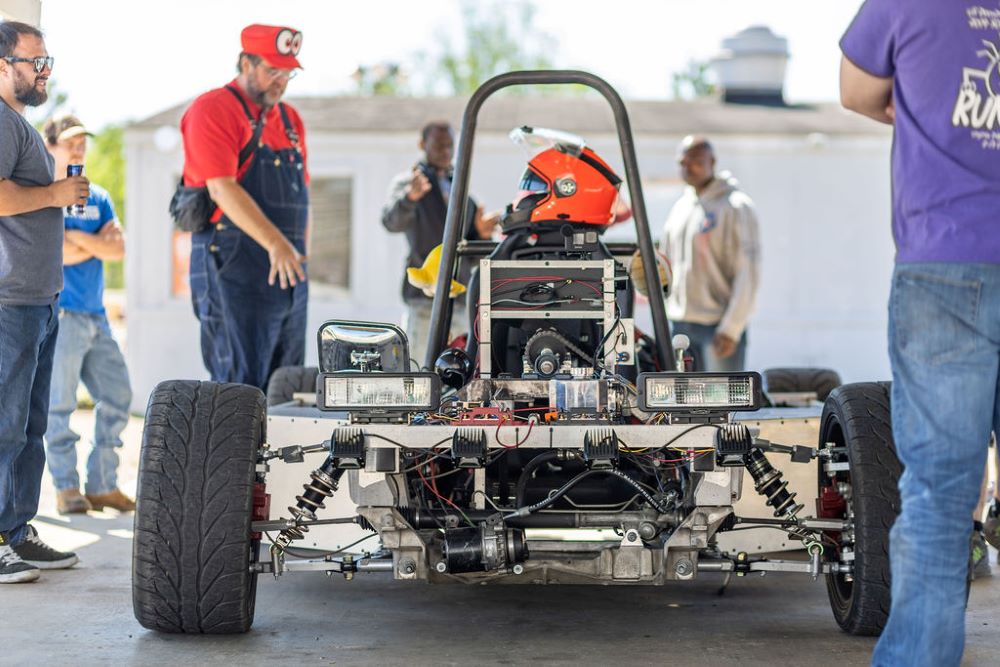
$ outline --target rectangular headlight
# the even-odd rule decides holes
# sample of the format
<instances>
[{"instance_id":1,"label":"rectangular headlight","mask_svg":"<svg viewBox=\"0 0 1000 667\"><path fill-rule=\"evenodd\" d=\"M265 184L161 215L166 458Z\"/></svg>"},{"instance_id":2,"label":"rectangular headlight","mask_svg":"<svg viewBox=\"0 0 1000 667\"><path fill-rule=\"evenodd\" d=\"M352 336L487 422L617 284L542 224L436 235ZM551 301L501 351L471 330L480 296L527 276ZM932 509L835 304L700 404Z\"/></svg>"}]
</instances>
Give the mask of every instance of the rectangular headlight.
<instances>
[{"instance_id":1,"label":"rectangular headlight","mask_svg":"<svg viewBox=\"0 0 1000 667\"><path fill-rule=\"evenodd\" d=\"M380 411L384 412L399 411L414 412L437 409L440 402L440 380L435 373L381 373L340 372L322 375L322 399L320 407L327 410L360 411Z\"/></svg>"},{"instance_id":2,"label":"rectangular headlight","mask_svg":"<svg viewBox=\"0 0 1000 667\"><path fill-rule=\"evenodd\" d=\"M757 410L761 403L761 376L755 372L740 373L640 373L638 384L640 409L649 412L724 412Z\"/></svg>"}]
</instances>

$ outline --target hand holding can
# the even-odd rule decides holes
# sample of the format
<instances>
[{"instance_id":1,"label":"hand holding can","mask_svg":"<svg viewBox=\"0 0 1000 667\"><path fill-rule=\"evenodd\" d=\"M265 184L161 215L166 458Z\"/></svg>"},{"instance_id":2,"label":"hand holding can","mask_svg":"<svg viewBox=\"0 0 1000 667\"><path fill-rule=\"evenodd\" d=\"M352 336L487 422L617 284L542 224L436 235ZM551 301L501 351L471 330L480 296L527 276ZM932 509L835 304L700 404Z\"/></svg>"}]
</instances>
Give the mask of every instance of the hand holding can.
<instances>
[{"instance_id":1,"label":"hand holding can","mask_svg":"<svg viewBox=\"0 0 1000 667\"><path fill-rule=\"evenodd\" d=\"M66 211L68 215L75 216L82 216L85 211L85 203L78 203L66 207ZM84 165L80 164L69 164L67 167L67 177L82 176L84 168Z\"/></svg>"}]
</instances>

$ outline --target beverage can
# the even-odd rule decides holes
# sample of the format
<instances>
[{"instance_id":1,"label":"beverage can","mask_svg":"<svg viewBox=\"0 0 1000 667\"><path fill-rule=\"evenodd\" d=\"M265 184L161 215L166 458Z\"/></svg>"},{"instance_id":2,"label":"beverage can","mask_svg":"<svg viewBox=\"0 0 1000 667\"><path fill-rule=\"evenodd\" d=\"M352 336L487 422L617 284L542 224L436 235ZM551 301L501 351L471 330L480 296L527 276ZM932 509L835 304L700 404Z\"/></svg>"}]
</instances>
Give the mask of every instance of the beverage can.
<instances>
[{"instance_id":1,"label":"beverage can","mask_svg":"<svg viewBox=\"0 0 1000 667\"><path fill-rule=\"evenodd\" d=\"M67 177L78 176L83 175L84 165L80 164L69 164L67 167ZM74 204L67 207L67 214L74 216L82 216L85 211L85 204Z\"/></svg>"}]
</instances>

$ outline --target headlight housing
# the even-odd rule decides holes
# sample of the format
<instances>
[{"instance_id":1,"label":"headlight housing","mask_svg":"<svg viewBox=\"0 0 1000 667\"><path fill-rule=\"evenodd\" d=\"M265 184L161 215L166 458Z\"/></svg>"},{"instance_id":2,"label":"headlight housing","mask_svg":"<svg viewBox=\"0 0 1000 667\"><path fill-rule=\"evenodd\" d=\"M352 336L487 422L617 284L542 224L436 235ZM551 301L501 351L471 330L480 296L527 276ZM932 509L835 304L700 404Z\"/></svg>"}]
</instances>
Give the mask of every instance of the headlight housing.
<instances>
[{"instance_id":1,"label":"headlight housing","mask_svg":"<svg viewBox=\"0 0 1000 667\"><path fill-rule=\"evenodd\" d=\"M737 411L754 411L761 407L761 375L755 372L727 373L695 373L665 372L640 374L638 380L639 408L647 412L675 412L699 414L722 413Z\"/></svg>"},{"instance_id":2,"label":"headlight housing","mask_svg":"<svg viewBox=\"0 0 1000 667\"><path fill-rule=\"evenodd\" d=\"M355 412L416 412L436 410L440 403L440 379L435 373L364 373L348 371L321 375L319 409Z\"/></svg>"}]
</instances>

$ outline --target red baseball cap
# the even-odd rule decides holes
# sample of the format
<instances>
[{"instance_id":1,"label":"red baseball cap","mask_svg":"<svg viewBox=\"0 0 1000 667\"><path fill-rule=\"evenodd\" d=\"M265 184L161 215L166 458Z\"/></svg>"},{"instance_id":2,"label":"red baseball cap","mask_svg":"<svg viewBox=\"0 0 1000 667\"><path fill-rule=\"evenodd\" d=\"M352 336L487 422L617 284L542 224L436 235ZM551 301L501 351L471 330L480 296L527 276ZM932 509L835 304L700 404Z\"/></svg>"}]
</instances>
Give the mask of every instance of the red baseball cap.
<instances>
[{"instance_id":1,"label":"red baseball cap","mask_svg":"<svg viewBox=\"0 0 1000 667\"><path fill-rule=\"evenodd\" d=\"M290 27L255 24L245 27L241 34L241 45L244 52L262 57L270 66L284 69L303 68L296 57L300 51L302 39L302 33Z\"/></svg>"}]
</instances>

